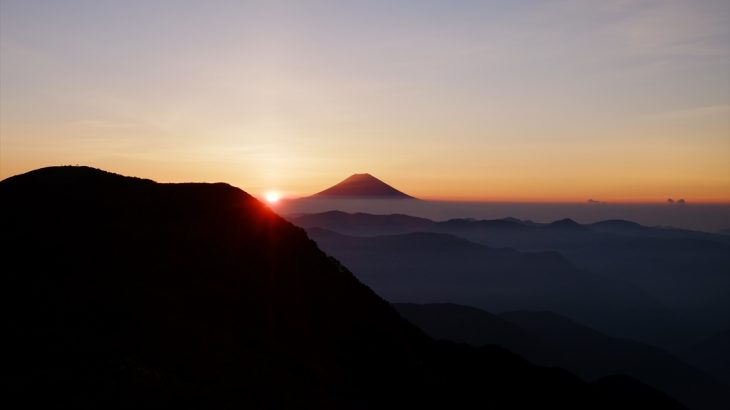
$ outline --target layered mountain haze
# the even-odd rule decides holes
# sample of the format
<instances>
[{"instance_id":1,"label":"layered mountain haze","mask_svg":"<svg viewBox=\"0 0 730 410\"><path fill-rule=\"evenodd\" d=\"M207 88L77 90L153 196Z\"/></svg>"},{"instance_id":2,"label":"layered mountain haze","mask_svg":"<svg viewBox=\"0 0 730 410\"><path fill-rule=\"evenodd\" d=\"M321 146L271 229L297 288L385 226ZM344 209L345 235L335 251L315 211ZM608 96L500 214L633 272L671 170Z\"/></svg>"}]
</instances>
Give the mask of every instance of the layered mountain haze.
<instances>
[{"instance_id":1,"label":"layered mountain haze","mask_svg":"<svg viewBox=\"0 0 730 410\"><path fill-rule=\"evenodd\" d=\"M316 214L335 210L350 213L386 215L393 214L407 215L439 221L455 219L498 220L513 220L517 222L535 221L541 224L568 219L583 225L606 221L630 221L646 227L678 228L715 234L730 225L730 204L692 204L679 207L670 206L665 203L603 203L598 205L587 202L511 202L497 199L467 200L459 200L440 198L421 198L417 200L405 200L401 197L376 196L368 197L336 196L310 196L302 198L284 200L277 204L277 211L286 215Z\"/></svg>"},{"instance_id":2,"label":"layered mountain haze","mask_svg":"<svg viewBox=\"0 0 730 410\"><path fill-rule=\"evenodd\" d=\"M538 367L503 349L491 347L476 348L434 341L404 319L386 302L361 283L341 263L323 253L307 235L244 192L227 184L161 184L84 167L56 167L37 170L1 181L2 211L0 216L3 288L9 290L5 301L13 309L6 319L7 371L14 376L6 386L13 398L22 398L26 406L98 408L232 408L471 408L475 407L518 408L545 406L560 408L610 408L638 405L650 408L679 408L677 402L635 381L606 379L589 384L564 370Z\"/></svg>"},{"instance_id":3,"label":"layered mountain haze","mask_svg":"<svg viewBox=\"0 0 730 410\"><path fill-rule=\"evenodd\" d=\"M726 236L686 230L647 227L628 221L611 220L590 224L580 224L568 219L544 224L510 218L493 220L457 219L437 221L403 215L381 215L329 212L291 217L292 222L308 229L323 248L342 260L366 283L390 300L421 303L450 302L472 305L495 312L519 309L555 311L613 335L633 338L671 349L677 349L727 328L730 322L727 300L730 291L730 241ZM438 254L412 246L410 253L396 252L383 247L380 243L399 242L403 248L416 237L405 233L440 234L482 245L482 251L446 249ZM512 261L508 264L499 263L497 254ZM334 232L345 236L334 239ZM322 228L333 232L324 235Z\"/></svg>"},{"instance_id":4,"label":"layered mountain haze","mask_svg":"<svg viewBox=\"0 0 730 410\"><path fill-rule=\"evenodd\" d=\"M572 317L612 334L647 337L672 337L676 331L672 325L676 319L675 314L645 294L642 290L630 284L607 277L593 275L576 267L557 252L525 252L504 248L492 248L453 235L433 232L418 232L367 237L345 235L318 228L309 228L308 233L327 252L333 255L351 268L358 278L389 301L420 303L437 303L450 302L471 305L495 312L501 312L519 309L550 310ZM632 321L624 320L630 314Z\"/></svg>"}]
</instances>

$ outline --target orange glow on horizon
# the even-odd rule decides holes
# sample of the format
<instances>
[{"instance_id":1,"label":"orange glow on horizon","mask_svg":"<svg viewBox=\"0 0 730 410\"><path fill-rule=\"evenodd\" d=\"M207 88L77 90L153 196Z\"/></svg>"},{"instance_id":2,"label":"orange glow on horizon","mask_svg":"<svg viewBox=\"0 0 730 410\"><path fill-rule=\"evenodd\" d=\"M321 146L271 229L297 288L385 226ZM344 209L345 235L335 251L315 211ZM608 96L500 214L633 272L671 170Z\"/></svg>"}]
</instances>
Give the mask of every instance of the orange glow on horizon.
<instances>
[{"instance_id":1,"label":"orange glow on horizon","mask_svg":"<svg viewBox=\"0 0 730 410\"><path fill-rule=\"evenodd\" d=\"M616 181L606 178L586 178L564 181L537 176L531 177L509 178L487 177L483 179L471 175L466 179L462 170L455 169L453 177L436 176L419 174L412 170L404 170L403 174L368 170L372 174L399 190L420 199L431 201L465 202L572 204L592 203L597 206L601 204L663 204L669 199L685 199L687 204L730 205L730 181L719 178L702 183L700 179L667 181L657 178L648 178L632 183L623 183L627 178ZM275 179L262 178L253 173L212 168L195 170L173 167L162 169L158 167L91 161L83 163L79 161L79 165L86 165L123 175L152 179L160 183L197 182L226 182L249 193L262 192L260 199L270 204L304 198L338 183L349 175L348 171L335 170L310 176L298 169L291 178L283 173ZM43 162L20 164L3 169L1 179L47 166L70 164ZM271 186L279 186L277 190L270 189Z\"/></svg>"},{"instance_id":2,"label":"orange glow on horizon","mask_svg":"<svg viewBox=\"0 0 730 410\"><path fill-rule=\"evenodd\" d=\"M441 202L505 203L506 204L512 203L517 204L521 203L544 204L586 204L598 206L605 205L650 205L665 204L669 198L674 200L683 199L686 201L686 205L730 205L730 199L718 198L667 197L647 198L628 198L622 197L597 200L592 198L585 199L573 197L549 197L545 196L537 197L528 197L524 196L512 197L495 197L491 196L485 197L463 196L420 196L416 195L417 198L428 201Z\"/></svg>"}]
</instances>

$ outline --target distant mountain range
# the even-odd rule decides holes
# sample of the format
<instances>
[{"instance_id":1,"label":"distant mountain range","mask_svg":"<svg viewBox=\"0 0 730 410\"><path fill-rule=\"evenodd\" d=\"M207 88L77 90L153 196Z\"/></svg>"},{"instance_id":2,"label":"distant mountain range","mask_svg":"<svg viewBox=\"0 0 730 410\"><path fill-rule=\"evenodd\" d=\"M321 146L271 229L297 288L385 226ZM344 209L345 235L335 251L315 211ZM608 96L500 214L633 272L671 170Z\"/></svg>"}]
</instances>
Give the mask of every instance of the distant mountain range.
<instances>
[{"instance_id":1,"label":"distant mountain range","mask_svg":"<svg viewBox=\"0 0 730 410\"><path fill-rule=\"evenodd\" d=\"M649 334L666 336L664 332L673 330L672 326L676 319L675 315L635 286L607 277L594 275L576 267L566 258L554 251L524 252L506 248L492 248L454 235L437 232L415 232L389 235L369 236L346 235L319 228L309 228L307 232L325 252L336 257L352 270L358 278L387 300L416 303L450 302L470 305L496 312L525 309L555 311L612 334Z\"/></svg>"},{"instance_id":2,"label":"distant mountain range","mask_svg":"<svg viewBox=\"0 0 730 410\"><path fill-rule=\"evenodd\" d=\"M344 180L331 187L311 196L310 198L338 199L416 199L396 189L377 178L367 173L352 175Z\"/></svg>"},{"instance_id":3,"label":"distant mountain range","mask_svg":"<svg viewBox=\"0 0 730 410\"><path fill-rule=\"evenodd\" d=\"M446 301L472 305L492 311L522 309L555 311L613 335L637 339L675 351L730 326L730 311L727 307L730 287L730 237L686 230L646 227L630 221L611 220L581 225L571 220L562 220L551 223L538 223L510 218L492 220L456 219L437 221L403 215L352 214L334 211L289 217L292 222L309 230L326 251L341 259L366 283L391 300L418 302ZM397 255L377 243L412 241L415 233L448 235L490 248L466 256L454 252L438 256L426 251ZM429 282L437 292L439 281L447 283L443 288L455 290L456 282L447 279L451 277L464 278L468 271L470 276L456 298L436 300L425 288ZM499 253L510 254L505 248L513 249L511 258L522 262L509 265L517 273L501 274L500 263L486 262ZM524 261L539 258L540 252L553 252L553 261L563 260L559 273L551 273L549 262L536 262L531 266ZM504 300L529 303L523 306L507 306L496 304L501 298L490 293L504 292ZM414 287L408 276L431 275ZM613 310L617 320L598 313L600 309ZM634 313L621 318L621 309L633 309ZM334 232L348 237L330 240ZM475 291L477 282L484 291ZM478 300L472 293L486 296ZM449 262L438 262L437 256ZM577 301L588 297L587 303ZM332 232L326 235L322 228ZM600 297L586 296L604 294Z\"/></svg>"},{"instance_id":4,"label":"distant mountain range","mask_svg":"<svg viewBox=\"0 0 730 410\"><path fill-rule=\"evenodd\" d=\"M30 407L133 408L305 408L336 409L397 408L537 408L586 409L641 408L664 409L682 408L679 403L635 380L616 375L587 383L565 370L535 366L501 347L476 347L432 340L396 313L394 308L353 277L344 265L323 253L302 229L293 226L246 193L227 184L161 184L84 167L52 167L1 180L0 253L3 262L2 285L6 291L5 351L6 401ZM562 266L563 261L547 254L544 261Z\"/></svg>"},{"instance_id":5,"label":"distant mountain range","mask_svg":"<svg viewBox=\"0 0 730 410\"><path fill-rule=\"evenodd\" d=\"M730 398L726 393L729 387L662 350L642 343L611 337L551 312L520 311L503 313L497 316L476 308L452 304L394 304L399 313L437 339L446 339L478 346L489 344L499 345L523 356L536 364L562 367L591 380L613 374L626 374L645 382L660 390L670 392L689 406L696 409L723 409L730 406ZM718 352L713 348L708 356L713 354L718 357Z\"/></svg>"}]
</instances>

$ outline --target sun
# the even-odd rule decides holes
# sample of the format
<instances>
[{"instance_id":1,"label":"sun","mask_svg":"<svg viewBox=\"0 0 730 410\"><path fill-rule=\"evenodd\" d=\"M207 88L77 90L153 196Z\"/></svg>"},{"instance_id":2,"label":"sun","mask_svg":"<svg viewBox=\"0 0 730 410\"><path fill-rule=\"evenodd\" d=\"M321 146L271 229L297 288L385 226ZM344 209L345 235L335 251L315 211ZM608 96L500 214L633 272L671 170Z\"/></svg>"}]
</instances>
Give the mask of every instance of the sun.
<instances>
[{"instance_id":1,"label":"sun","mask_svg":"<svg viewBox=\"0 0 730 410\"><path fill-rule=\"evenodd\" d=\"M264 196L265 199L267 203L273 204L277 203L281 198L281 196L279 192L275 191L267 191Z\"/></svg>"}]
</instances>

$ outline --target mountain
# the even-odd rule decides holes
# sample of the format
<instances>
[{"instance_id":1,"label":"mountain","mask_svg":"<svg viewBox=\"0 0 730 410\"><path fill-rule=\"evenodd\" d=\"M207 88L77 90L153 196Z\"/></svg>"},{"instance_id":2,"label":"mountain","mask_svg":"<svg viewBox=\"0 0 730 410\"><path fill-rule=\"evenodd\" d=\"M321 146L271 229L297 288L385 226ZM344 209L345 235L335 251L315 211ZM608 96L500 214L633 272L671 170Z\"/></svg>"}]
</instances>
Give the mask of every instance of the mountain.
<instances>
[{"instance_id":1,"label":"mountain","mask_svg":"<svg viewBox=\"0 0 730 410\"><path fill-rule=\"evenodd\" d=\"M354 174L342 181L331 187L311 196L310 198L317 198L340 199L348 198L359 199L416 199L396 189L375 177L367 173L362 174Z\"/></svg>"},{"instance_id":2,"label":"mountain","mask_svg":"<svg viewBox=\"0 0 730 410\"><path fill-rule=\"evenodd\" d=\"M571 231L583 231L587 230L587 228L573 220L568 218L566 218L561 220L555 221L548 224L548 228L556 230Z\"/></svg>"},{"instance_id":3,"label":"mountain","mask_svg":"<svg viewBox=\"0 0 730 410\"><path fill-rule=\"evenodd\" d=\"M730 311L727 307L727 299L730 293L730 241L720 235L676 229L655 228L613 221L582 225L560 223L562 229L556 229L555 224L523 225L508 229L496 229L489 227L485 221L463 221L459 225L449 221L436 223L429 230L458 236L491 247L506 247L529 252L556 251L593 278L608 278L629 284L645 292L646 296L673 313L674 319L667 318L659 329L651 320L640 325L636 317L632 322L639 326L610 332L619 336L633 338L674 350L703 334L714 332L730 324Z\"/></svg>"},{"instance_id":4,"label":"mountain","mask_svg":"<svg viewBox=\"0 0 730 410\"><path fill-rule=\"evenodd\" d=\"M493 248L453 235L435 232L416 232L404 234L355 237L317 228L310 228L306 230L324 251L342 261L363 282L389 301L420 303L450 302L470 305L496 312L525 309L557 311L610 333L615 331L638 332L648 329L662 331L672 323L672 314L646 296L641 290L608 277L597 277L576 267L557 252L524 252L502 248Z\"/></svg>"},{"instance_id":5,"label":"mountain","mask_svg":"<svg viewBox=\"0 0 730 410\"><path fill-rule=\"evenodd\" d=\"M611 282L624 284L623 288L636 296L642 297L663 309L666 315L660 320L651 315L641 318L631 314L632 320L617 321L611 328L602 327L598 322L583 322L617 336L626 337L661 346L673 351L730 326L730 310L726 309L730 288L730 237L716 234L678 229L649 227L625 220L611 220L588 224L580 224L568 219L548 224L523 221L512 218L490 220L458 219L436 221L399 215L397 223L391 223L392 215L353 214L340 213L335 216L327 214L299 215L290 219L296 224L309 229L318 227L353 236L372 236L422 232L442 233L455 236L496 249L509 248L525 252L558 252L589 279L602 283ZM574 318L583 313L581 307L577 312L559 311ZM458 260L450 266L443 266L445 274L459 266ZM625 300L621 293L614 293L614 304ZM484 306L475 302L471 304L494 311L496 306ZM467 303L463 300L442 300L446 301ZM358 268L352 262L349 267Z\"/></svg>"},{"instance_id":6,"label":"mountain","mask_svg":"<svg viewBox=\"0 0 730 410\"><path fill-rule=\"evenodd\" d=\"M630 387L586 383L567 371L534 366L504 349L433 341L404 319L386 302L353 277L347 268L321 251L307 235L244 192L227 184L161 184L84 167L51 167L8 178L0 182L0 253L6 318L4 322L5 372L13 376L4 384L7 402L21 400L25 407L123 408L432 408L520 408L546 406L561 408L603 408L609 398L624 397L623 407L629 406L643 388L639 382L629 382ZM641 395L654 408L670 408L670 398Z\"/></svg>"},{"instance_id":7,"label":"mountain","mask_svg":"<svg viewBox=\"0 0 730 410\"><path fill-rule=\"evenodd\" d=\"M615 374L625 374L638 379L660 390L671 394L693 409L724 409L730 402L725 394L728 387L699 370L694 368L659 348L625 339L610 337L559 315L549 312L508 312L498 316L476 308L452 304L394 304L399 313L437 339L446 339L475 345L496 344L519 354L536 364L565 368L589 380L595 380Z\"/></svg>"},{"instance_id":8,"label":"mountain","mask_svg":"<svg viewBox=\"0 0 730 410\"><path fill-rule=\"evenodd\" d=\"M134 407L137 400L165 407L190 403L200 407L230 405L288 407L299 401L330 408L359 399L364 389L384 394L395 381L378 370L381 366L409 380L415 364L411 352L424 347L424 338L367 288L355 280L347 270L321 252L305 233L289 224L243 191L225 184L158 184L151 181L124 177L87 168L65 167L43 169L2 181L2 250L4 289L13 289L8 301L14 312L9 326L19 370L13 375L21 390L42 391L62 403L107 403Z\"/></svg>"}]
</instances>

